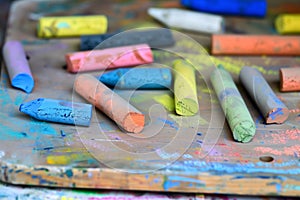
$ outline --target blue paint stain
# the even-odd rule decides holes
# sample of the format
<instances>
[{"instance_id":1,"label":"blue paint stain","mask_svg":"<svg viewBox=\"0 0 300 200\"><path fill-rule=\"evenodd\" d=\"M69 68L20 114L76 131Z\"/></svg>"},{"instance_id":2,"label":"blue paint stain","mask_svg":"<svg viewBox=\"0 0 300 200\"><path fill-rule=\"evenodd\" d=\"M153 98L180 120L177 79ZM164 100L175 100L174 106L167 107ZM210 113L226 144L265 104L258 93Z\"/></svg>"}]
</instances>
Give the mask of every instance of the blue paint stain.
<instances>
[{"instance_id":1,"label":"blue paint stain","mask_svg":"<svg viewBox=\"0 0 300 200\"><path fill-rule=\"evenodd\" d=\"M269 113L271 114L269 115L273 121L276 117L276 116L281 115L283 115L284 114L282 110L282 108L278 108L274 111L276 112Z\"/></svg>"},{"instance_id":2,"label":"blue paint stain","mask_svg":"<svg viewBox=\"0 0 300 200\"><path fill-rule=\"evenodd\" d=\"M197 132L198 137L199 136L202 136L202 133L201 132Z\"/></svg>"},{"instance_id":3,"label":"blue paint stain","mask_svg":"<svg viewBox=\"0 0 300 200\"><path fill-rule=\"evenodd\" d=\"M186 160L184 161L178 161L172 165L166 168L171 171L175 170L180 172L181 171L188 172L191 174L197 174L200 172L208 172L215 175L231 174L242 173L240 174L267 173L271 173L275 175L300 175L300 162L297 160L293 160L282 163L267 163L263 162L251 163L244 163L210 162L190 160ZM299 179L300 181L300 176L293 176L294 179ZM286 167L289 167L289 170L286 170Z\"/></svg>"},{"instance_id":4,"label":"blue paint stain","mask_svg":"<svg viewBox=\"0 0 300 200\"><path fill-rule=\"evenodd\" d=\"M107 132L112 132L116 130L116 127L106 122L102 121L98 123L100 124L99 125L102 130L102 131Z\"/></svg>"},{"instance_id":5,"label":"blue paint stain","mask_svg":"<svg viewBox=\"0 0 300 200\"><path fill-rule=\"evenodd\" d=\"M181 176L168 176L167 178L166 176L164 182L163 187L165 190L169 190L171 188L180 186L181 181L182 182L186 182L191 184L188 185L191 187L193 187L195 183L198 187L205 187L205 183L199 180L192 178L185 177Z\"/></svg>"},{"instance_id":6,"label":"blue paint stain","mask_svg":"<svg viewBox=\"0 0 300 200\"><path fill-rule=\"evenodd\" d=\"M164 181L163 186L164 190L169 190L171 188L180 186L180 182L176 182L170 181L166 180L168 181Z\"/></svg>"},{"instance_id":7,"label":"blue paint stain","mask_svg":"<svg viewBox=\"0 0 300 200\"><path fill-rule=\"evenodd\" d=\"M175 129L176 130L180 129L175 125L175 122L165 119L161 118L158 118L158 120L159 120L170 126L170 127Z\"/></svg>"}]
</instances>

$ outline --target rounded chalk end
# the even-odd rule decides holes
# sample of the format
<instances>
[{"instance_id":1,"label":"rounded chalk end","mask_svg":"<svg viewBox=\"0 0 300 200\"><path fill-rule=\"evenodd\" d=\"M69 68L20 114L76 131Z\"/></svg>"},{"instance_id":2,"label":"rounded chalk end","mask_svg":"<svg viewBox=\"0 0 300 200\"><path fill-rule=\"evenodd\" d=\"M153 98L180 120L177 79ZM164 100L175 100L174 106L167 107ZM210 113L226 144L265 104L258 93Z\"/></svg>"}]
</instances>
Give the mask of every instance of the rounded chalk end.
<instances>
[{"instance_id":1,"label":"rounded chalk end","mask_svg":"<svg viewBox=\"0 0 300 200\"><path fill-rule=\"evenodd\" d=\"M267 124L271 124L275 123L277 124L281 124L287 120L289 115L289 109L287 108L277 108L273 109L270 113L269 111L267 118L266 116L266 122Z\"/></svg>"},{"instance_id":2,"label":"rounded chalk end","mask_svg":"<svg viewBox=\"0 0 300 200\"><path fill-rule=\"evenodd\" d=\"M145 118L143 114L139 113L129 113L125 118L124 122L123 123L122 128L124 128L127 132L134 133L139 133L143 130L145 122Z\"/></svg>"},{"instance_id":3,"label":"rounded chalk end","mask_svg":"<svg viewBox=\"0 0 300 200\"><path fill-rule=\"evenodd\" d=\"M20 89L26 92L26 93L30 93L33 90L34 86L34 80L32 76L28 74L19 74L13 78L12 81L12 86Z\"/></svg>"},{"instance_id":4,"label":"rounded chalk end","mask_svg":"<svg viewBox=\"0 0 300 200\"><path fill-rule=\"evenodd\" d=\"M253 138L255 134L256 130L255 125L252 121L243 121L235 126L233 130L233 136L236 141L244 143L250 142Z\"/></svg>"}]
</instances>

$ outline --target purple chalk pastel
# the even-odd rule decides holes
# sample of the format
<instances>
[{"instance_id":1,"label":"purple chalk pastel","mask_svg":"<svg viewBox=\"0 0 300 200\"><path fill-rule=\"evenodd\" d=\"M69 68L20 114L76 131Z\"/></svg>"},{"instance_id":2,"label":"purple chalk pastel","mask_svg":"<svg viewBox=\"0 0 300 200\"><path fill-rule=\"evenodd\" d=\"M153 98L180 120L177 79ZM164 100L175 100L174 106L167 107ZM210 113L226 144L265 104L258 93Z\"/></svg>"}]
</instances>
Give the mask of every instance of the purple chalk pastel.
<instances>
[{"instance_id":1,"label":"purple chalk pastel","mask_svg":"<svg viewBox=\"0 0 300 200\"><path fill-rule=\"evenodd\" d=\"M3 51L3 55L10 79L12 86L23 90L27 93L31 92L34 86L34 80L32 76L28 62L26 58L26 55L22 45L21 42L14 40L10 40L12 41L8 41L4 44Z\"/></svg>"}]
</instances>

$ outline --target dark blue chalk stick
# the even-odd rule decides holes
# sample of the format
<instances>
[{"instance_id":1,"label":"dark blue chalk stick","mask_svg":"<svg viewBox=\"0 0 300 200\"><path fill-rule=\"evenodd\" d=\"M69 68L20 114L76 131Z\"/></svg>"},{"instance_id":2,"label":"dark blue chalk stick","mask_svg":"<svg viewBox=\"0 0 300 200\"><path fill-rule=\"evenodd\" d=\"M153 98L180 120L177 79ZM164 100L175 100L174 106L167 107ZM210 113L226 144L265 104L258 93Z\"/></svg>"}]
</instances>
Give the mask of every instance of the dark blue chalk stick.
<instances>
[{"instance_id":1,"label":"dark blue chalk stick","mask_svg":"<svg viewBox=\"0 0 300 200\"><path fill-rule=\"evenodd\" d=\"M171 87L172 79L172 74L170 69L166 68L159 68L145 67L143 68L121 68L101 75L98 79L103 83L111 87L115 87L121 89L163 89Z\"/></svg>"},{"instance_id":2,"label":"dark blue chalk stick","mask_svg":"<svg viewBox=\"0 0 300 200\"><path fill-rule=\"evenodd\" d=\"M60 100L48 99L43 98L39 98L22 104L20 105L19 110L24 113L38 120L54 122L69 124L73 124L83 126L89 126L91 118L92 112L92 104L77 103Z\"/></svg>"},{"instance_id":3,"label":"dark blue chalk stick","mask_svg":"<svg viewBox=\"0 0 300 200\"><path fill-rule=\"evenodd\" d=\"M212 0L181 0L181 4L185 6L194 10L219 14L231 15L248 16L259 17L263 17L266 15L267 9L267 4L266 0Z\"/></svg>"},{"instance_id":4,"label":"dark blue chalk stick","mask_svg":"<svg viewBox=\"0 0 300 200\"><path fill-rule=\"evenodd\" d=\"M159 48L174 45L175 42L172 34L170 30L162 28L151 29L127 31L119 33L110 34L94 35L89 35L81 36L80 49L82 51L95 49L101 49L121 46L125 46L146 43L152 48Z\"/></svg>"}]
</instances>

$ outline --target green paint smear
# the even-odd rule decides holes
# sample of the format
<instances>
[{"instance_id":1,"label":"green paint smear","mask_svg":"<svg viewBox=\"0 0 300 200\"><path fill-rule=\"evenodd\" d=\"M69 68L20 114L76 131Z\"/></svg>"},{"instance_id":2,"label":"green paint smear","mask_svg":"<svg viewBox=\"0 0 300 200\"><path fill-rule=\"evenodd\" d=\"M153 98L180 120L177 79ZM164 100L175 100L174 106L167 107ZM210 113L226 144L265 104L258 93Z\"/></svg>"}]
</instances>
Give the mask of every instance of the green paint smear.
<instances>
[{"instance_id":1,"label":"green paint smear","mask_svg":"<svg viewBox=\"0 0 300 200\"><path fill-rule=\"evenodd\" d=\"M215 68L215 66L217 66L221 64L226 70L234 74L239 74L243 66L249 66L255 68L263 74L268 75L273 75L278 76L279 73L278 70L267 69L261 66L251 64L250 62L247 62L239 60L234 60L234 58L229 57L225 57L219 58L211 56L204 54L201 50L198 54L196 53L186 53L178 52L178 55L170 54L169 52L153 51L153 53L154 57L157 62L163 62L167 65L172 66L173 59L177 59L179 55L186 59L187 59L193 64L197 71L198 70L205 70L209 68Z\"/></svg>"},{"instance_id":2,"label":"green paint smear","mask_svg":"<svg viewBox=\"0 0 300 200\"><path fill-rule=\"evenodd\" d=\"M172 119L180 126L186 128L194 127L198 127L200 125L207 125L208 123L207 121L200 116L198 115L186 117L179 116L174 114L169 114L168 116Z\"/></svg>"}]
</instances>

